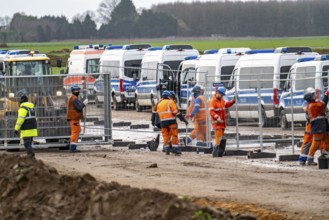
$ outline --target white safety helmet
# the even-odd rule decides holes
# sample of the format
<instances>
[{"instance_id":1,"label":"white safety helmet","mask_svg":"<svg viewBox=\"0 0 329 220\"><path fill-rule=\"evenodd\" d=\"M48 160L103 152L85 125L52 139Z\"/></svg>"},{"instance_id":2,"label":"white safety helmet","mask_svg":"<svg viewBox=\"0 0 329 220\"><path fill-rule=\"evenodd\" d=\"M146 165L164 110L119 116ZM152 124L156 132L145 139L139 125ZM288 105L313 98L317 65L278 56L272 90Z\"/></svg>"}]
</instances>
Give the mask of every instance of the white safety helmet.
<instances>
[{"instance_id":1,"label":"white safety helmet","mask_svg":"<svg viewBox=\"0 0 329 220\"><path fill-rule=\"evenodd\" d=\"M304 96L304 100L309 101L307 102L312 102L313 100L314 95L315 93L315 89L311 87L307 87L309 88L305 89Z\"/></svg>"}]
</instances>

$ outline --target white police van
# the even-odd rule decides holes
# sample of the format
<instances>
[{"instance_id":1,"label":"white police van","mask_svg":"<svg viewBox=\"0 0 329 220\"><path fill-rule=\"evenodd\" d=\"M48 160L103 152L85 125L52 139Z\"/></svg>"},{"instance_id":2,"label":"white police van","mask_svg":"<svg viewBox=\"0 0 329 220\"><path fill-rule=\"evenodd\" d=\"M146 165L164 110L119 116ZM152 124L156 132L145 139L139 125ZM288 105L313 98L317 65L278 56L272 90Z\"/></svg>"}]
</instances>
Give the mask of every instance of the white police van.
<instances>
[{"instance_id":1,"label":"white police van","mask_svg":"<svg viewBox=\"0 0 329 220\"><path fill-rule=\"evenodd\" d=\"M123 107L127 104L135 104L135 94L137 81L139 80L140 75L140 71L142 59L146 52L147 52L147 48L152 47L148 44L131 44L133 45L116 46L112 46L108 47L102 55L100 59L100 71L102 74L111 73L111 83L112 89L111 93L112 97L112 101L114 110L118 110ZM98 105L104 101L104 85L103 76L101 75L94 84L94 89L97 95L96 101Z\"/></svg>"},{"instance_id":2,"label":"white police van","mask_svg":"<svg viewBox=\"0 0 329 220\"><path fill-rule=\"evenodd\" d=\"M143 106L151 107L160 99L162 90L170 90L179 91L178 86L178 69L180 64L184 59L185 57L192 56L198 56L199 52L189 45L166 45L161 48L151 48L144 56L142 62L142 67L140 80L137 84L136 97L136 110L141 111Z\"/></svg>"},{"instance_id":3,"label":"white police van","mask_svg":"<svg viewBox=\"0 0 329 220\"><path fill-rule=\"evenodd\" d=\"M292 120L291 107L293 108L293 112L294 122L301 122L304 124L306 121L306 117L305 113L303 109L306 105L306 104L303 98L305 89L309 87L314 88L318 97L322 96L328 87L329 57L328 55L321 55L316 57L310 57L302 58L298 59L298 63L294 64L291 68L285 85L283 89L283 92L280 98L280 113L281 127L284 129L290 127Z\"/></svg>"},{"instance_id":4,"label":"white police van","mask_svg":"<svg viewBox=\"0 0 329 220\"><path fill-rule=\"evenodd\" d=\"M179 102L181 109L187 109L188 101L190 97L190 90L197 84L205 87L212 85L213 82L224 82L223 86L226 86L230 79L231 75L236 63L243 54L252 49L249 48L224 48L220 49L213 49L204 51L204 54L196 58L192 59L194 57L187 57L191 60L182 61L180 69L180 85ZM210 84L206 85L206 81ZM207 81L206 78L206 73L207 75Z\"/></svg>"},{"instance_id":5,"label":"white police van","mask_svg":"<svg viewBox=\"0 0 329 220\"><path fill-rule=\"evenodd\" d=\"M229 116L233 118L259 120L258 105L258 80L260 84L261 104L261 110L263 126L268 125L279 126L279 100L289 71L292 65L297 62L298 58L314 56L314 57L319 54L312 52L311 48L305 47L281 47L276 49L273 53L259 51L248 55L242 56L236 64L232 74L229 86L229 90L226 97L230 100L234 95L236 90L238 92L237 109L238 107L237 116L234 108L229 110Z\"/></svg>"}]
</instances>

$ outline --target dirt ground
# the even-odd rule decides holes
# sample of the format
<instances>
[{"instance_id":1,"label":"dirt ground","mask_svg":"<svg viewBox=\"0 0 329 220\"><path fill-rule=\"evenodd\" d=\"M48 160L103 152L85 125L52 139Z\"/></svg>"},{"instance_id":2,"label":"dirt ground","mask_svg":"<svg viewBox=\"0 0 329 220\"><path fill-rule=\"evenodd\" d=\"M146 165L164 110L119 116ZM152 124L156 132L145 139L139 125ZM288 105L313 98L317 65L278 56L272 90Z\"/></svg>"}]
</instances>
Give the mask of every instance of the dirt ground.
<instances>
[{"instance_id":1,"label":"dirt ground","mask_svg":"<svg viewBox=\"0 0 329 220\"><path fill-rule=\"evenodd\" d=\"M153 189L139 189L128 186L121 185L115 182L107 183L97 181L89 174L71 176L58 174L57 170L39 160L34 160L28 157L21 157L16 155L0 154L0 193L1 197L0 204L0 213L1 219L7 220L32 220L36 219L59 220L67 219L92 220L105 220L110 219L123 220L127 219L146 220L200 220L204 219L225 220L255 220L256 218L250 215L237 215L233 216L228 210L211 208L206 206L202 207L194 204L187 199L177 197L176 195L163 192Z\"/></svg>"},{"instance_id":2,"label":"dirt ground","mask_svg":"<svg viewBox=\"0 0 329 220\"><path fill-rule=\"evenodd\" d=\"M329 219L329 186L328 182L329 174L328 170L319 170L315 167L300 167L294 162L280 163L272 159L263 159L251 160L244 157L233 157L213 158L207 154L185 153L181 156L167 156L160 152L152 152L145 150L129 150L125 148L114 148L110 146L94 147L80 147L81 153L71 154L65 151L51 150L38 150L36 154L37 158L57 169L60 174L75 175L89 173L99 181L110 182L114 181L121 184L142 189L158 189L164 192L173 193L199 205L209 205L213 207L229 208L235 214L249 212L256 215L258 219ZM153 164L157 164L156 168L149 168Z\"/></svg>"}]
</instances>

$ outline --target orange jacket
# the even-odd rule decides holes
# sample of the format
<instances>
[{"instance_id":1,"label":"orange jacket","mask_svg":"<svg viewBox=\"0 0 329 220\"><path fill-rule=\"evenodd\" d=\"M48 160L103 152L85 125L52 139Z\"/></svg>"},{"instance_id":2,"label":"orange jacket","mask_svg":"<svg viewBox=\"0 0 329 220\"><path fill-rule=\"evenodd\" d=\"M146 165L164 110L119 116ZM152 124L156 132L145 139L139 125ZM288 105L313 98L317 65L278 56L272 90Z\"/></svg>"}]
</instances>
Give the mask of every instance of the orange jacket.
<instances>
[{"instance_id":1,"label":"orange jacket","mask_svg":"<svg viewBox=\"0 0 329 220\"><path fill-rule=\"evenodd\" d=\"M192 116L190 117L194 117L194 120L199 123L201 122L205 122L206 120L206 100L204 96L203 95L199 95L199 96L195 98L196 97L192 96L192 101L191 99L190 105L188 109L188 110L187 114ZM194 110L195 106L199 105L199 111L194 115L191 115L192 113ZM200 103L202 104L197 104ZM197 102L199 103L196 103Z\"/></svg>"},{"instance_id":2,"label":"orange jacket","mask_svg":"<svg viewBox=\"0 0 329 220\"><path fill-rule=\"evenodd\" d=\"M67 113L67 119L70 120L78 120L83 119L83 111L77 111L74 105L74 100L77 99L77 96L73 95L71 95L68 100L67 108L68 106Z\"/></svg>"},{"instance_id":3,"label":"orange jacket","mask_svg":"<svg viewBox=\"0 0 329 220\"><path fill-rule=\"evenodd\" d=\"M326 113L326 104L322 101L316 101L314 102L308 102L307 105L306 109L307 109L308 118L310 121L311 125L311 129L313 134L326 132L328 128L327 127L328 122L327 121L325 111Z\"/></svg>"},{"instance_id":4,"label":"orange jacket","mask_svg":"<svg viewBox=\"0 0 329 220\"><path fill-rule=\"evenodd\" d=\"M157 105L156 110L159 115L159 116L161 123L161 127L167 127L172 124L176 124L176 115L180 114L179 113L176 103L172 100L163 98Z\"/></svg>"},{"instance_id":5,"label":"orange jacket","mask_svg":"<svg viewBox=\"0 0 329 220\"><path fill-rule=\"evenodd\" d=\"M234 99L230 101L226 102L223 98L220 100L218 100L215 96L210 100L209 105L209 109L211 117L213 128L214 129L226 128L226 108L228 108L232 106L235 102L235 100ZM217 122L217 118L218 120L220 117L221 122Z\"/></svg>"}]
</instances>

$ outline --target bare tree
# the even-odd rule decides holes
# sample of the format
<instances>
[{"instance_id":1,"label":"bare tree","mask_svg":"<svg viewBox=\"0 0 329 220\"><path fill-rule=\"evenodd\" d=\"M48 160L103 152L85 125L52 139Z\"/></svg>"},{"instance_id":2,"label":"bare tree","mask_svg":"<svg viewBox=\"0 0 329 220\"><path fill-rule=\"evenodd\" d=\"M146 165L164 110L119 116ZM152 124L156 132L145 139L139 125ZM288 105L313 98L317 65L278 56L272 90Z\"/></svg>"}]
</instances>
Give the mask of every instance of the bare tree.
<instances>
[{"instance_id":1,"label":"bare tree","mask_svg":"<svg viewBox=\"0 0 329 220\"><path fill-rule=\"evenodd\" d=\"M108 24L111 19L111 16L112 12L117 5L120 1L121 0L103 0L99 5L97 10L98 16L98 23L104 24Z\"/></svg>"}]
</instances>

